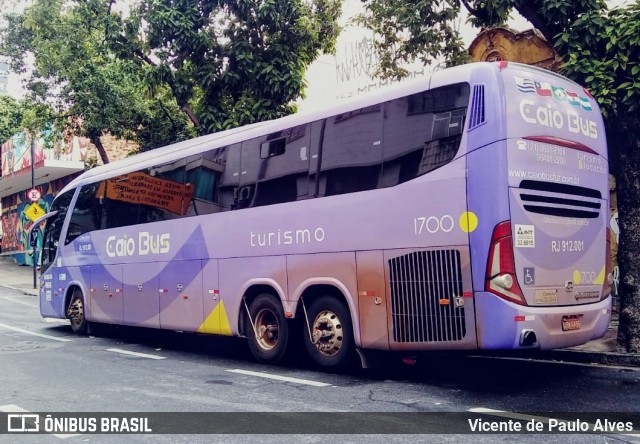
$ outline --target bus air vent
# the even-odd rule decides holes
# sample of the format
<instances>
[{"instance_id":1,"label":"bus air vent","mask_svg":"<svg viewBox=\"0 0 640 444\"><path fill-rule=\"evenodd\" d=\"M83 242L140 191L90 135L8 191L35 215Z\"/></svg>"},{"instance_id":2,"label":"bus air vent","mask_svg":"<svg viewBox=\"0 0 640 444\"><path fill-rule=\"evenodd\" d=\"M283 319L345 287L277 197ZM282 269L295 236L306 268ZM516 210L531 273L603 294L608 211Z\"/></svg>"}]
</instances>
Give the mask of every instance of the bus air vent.
<instances>
[{"instance_id":1,"label":"bus air vent","mask_svg":"<svg viewBox=\"0 0 640 444\"><path fill-rule=\"evenodd\" d=\"M460 341L466 336L466 330L464 305L459 303L463 292L459 251L442 249L409 253L389 260L391 311L393 330L393 340L400 343L413 342L431 342Z\"/></svg>"},{"instance_id":2,"label":"bus air vent","mask_svg":"<svg viewBox=\"0 0 640 444\"><path fill-rule=\"evenodd\" d=\"M601 195L600 191L588 188L572 185L530 180L525 180L520 183L520 196L525 210L534 213L560 217L590 219L599 217L601 206Z\"/></svg>"},{"instance_id":3,"label":"bus air vent","mask_svg":"<svg viewBox=\"0 0 640 444\"><path fill-rule=\"evenodd\" d=\"M471 106L471 113L469 121L469 131L485 123L485 86L482 84L476 84L473 88L473 92Z\"/></svg>"}]
</instances>

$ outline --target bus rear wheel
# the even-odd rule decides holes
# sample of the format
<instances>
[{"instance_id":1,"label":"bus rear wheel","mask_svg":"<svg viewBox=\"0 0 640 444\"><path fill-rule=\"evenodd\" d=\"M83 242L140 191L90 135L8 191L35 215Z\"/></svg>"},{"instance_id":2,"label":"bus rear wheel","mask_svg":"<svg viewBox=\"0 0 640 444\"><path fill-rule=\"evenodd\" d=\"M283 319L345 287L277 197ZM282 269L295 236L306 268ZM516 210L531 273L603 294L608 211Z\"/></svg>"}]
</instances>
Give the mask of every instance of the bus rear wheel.
<instances>
[{"instance_id":1,"label":"bus rear wheel","mask_svg":"<svg viewBox=\"0 0 640 444\"><path fill-rule=\"evenodd\" d=\"M305 347L308 354L315 364L326 369L342 369L347 367L353 362L355 355L355 346L352 323L349 311L345 304L334 297L326 295L313 300L308 306L307 315L308 322L304 324L305 334Z\"/></svg>"},{"instance_id":2,"label":"bus rear wheel","mask_svg":"<svg viewBox=\"0 0 640 444\"><path fill-rule=\"evenodd\" d=\"M72 331L76 334L83 335L87 333L88 323L86 319L84 300L82 294L79 290L75 290L71 297L71 299L67 308L66 316L70 321Z\"/></svg>"},{"instance_id":3,"label":"bus rear wheel","mask_svg":"<svg viewBox=\"0 0 640 444\"><path fill-rule=\"evenodd\" d=\"M282 305L279 300L269 294L261 294L249 305L249 325L251 326L247 332L249 347L251 352L256 359L261 362L270 364L274 364L278 362L284 357L287 350L289 338L289 331L287 322Z\"/></svg>"}]
</instances>

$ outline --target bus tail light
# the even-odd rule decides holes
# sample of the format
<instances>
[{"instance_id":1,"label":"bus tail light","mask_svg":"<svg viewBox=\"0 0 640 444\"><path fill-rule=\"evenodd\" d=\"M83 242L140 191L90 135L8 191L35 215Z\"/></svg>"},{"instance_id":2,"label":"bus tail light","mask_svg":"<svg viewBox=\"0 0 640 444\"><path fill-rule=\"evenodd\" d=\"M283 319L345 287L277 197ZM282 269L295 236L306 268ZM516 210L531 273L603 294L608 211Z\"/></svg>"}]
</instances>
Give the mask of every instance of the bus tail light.
<instances>
[{"instance_id":1,"label":"bus tail light","mask_svg":"<svg viewBox=\"0 0 640 444\"><path fill-rule=\"evenodd\" d=\"M511 222L508 220L500 223L495 227L493 231L489 253L485 284L485 290L490 292L502 298L521 305L525 305L525 301L516 277L511 228Z\"/></svg>"},{"instance_id":2,"label":"bus tail light","mask_svg":"<svg viewBox=\"0 0 640 444\"><path fill-rule=\"evenodd\" d=\"M606 233L606 243L605 266L605 277L603 286L602 295L600 300L604 300L611 295L613 278L612 271L611 244L611 229L607 226Z\"/></svg>"},{"instance_id":3,"label":"bus tail light","mask_svg":"<svg viewBox=\"0 0 640 444\"><path fill-rule=\"evenodd\" d=\"M598 155L598 153L592 149L585 145L579 142L573 141L551 136L526 136L522 139L549 144L556 145L588 153L594 155Z\"/></svg>"}]
</instances>

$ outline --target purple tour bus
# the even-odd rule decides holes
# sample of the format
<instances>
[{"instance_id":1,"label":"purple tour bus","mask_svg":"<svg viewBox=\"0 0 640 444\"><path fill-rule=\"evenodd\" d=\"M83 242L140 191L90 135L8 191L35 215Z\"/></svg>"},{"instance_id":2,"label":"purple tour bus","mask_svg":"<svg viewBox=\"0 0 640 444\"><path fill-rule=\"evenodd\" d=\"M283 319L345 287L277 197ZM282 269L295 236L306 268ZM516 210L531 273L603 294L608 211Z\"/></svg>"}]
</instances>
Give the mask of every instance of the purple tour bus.
<instances>
[{"instance_id":1,"label":"purple tour bus","mask_svg":"<svg viewBox=\"0 0 640 444\"><path fill-rule=\"evenodd\" d=\"M604 127L597 103L584 88L552 72L509 62L471 64L434 73L430 78L402 84L373 95L326 109L237 128L164 147L87 171L63 189L42 221L47 220L41 262L40 304L43 317L69 318L74 332L81 333L93 322L247 337L252 354L261 362L276 363L299 338L311 360L324 368L342 367L360 350L415 352L432 350L547 349L579 345L606 333L611 312L608 228L609 212L609 177Z\"/></svg>"}]
</instances>

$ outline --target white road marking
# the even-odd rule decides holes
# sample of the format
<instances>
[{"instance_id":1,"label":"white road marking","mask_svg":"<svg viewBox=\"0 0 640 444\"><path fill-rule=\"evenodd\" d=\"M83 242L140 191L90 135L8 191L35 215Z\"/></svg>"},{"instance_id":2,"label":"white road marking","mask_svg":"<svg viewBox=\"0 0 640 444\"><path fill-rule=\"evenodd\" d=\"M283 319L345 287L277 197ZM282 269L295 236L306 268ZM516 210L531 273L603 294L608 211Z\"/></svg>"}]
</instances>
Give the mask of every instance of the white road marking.
<instances>
[{"instance_id":1,"label":"white road marking","mask_svg":"<svg viewBox=\"0 0 640 444\"><path fill-rule=\"evenodd\" d=\"M40 333L30 331L0 323L0 328L3 328L25 334L44 338L47 339L63 342L70 342L73 340L64 338L52 336Z\"/></svg>"},{"instance_id":2,"label":"white road marking","mask_svg":"<svg viewBox=\"0 0 640 444\"><path fill-rule=\"evenodd\" d=\"M68 319L48 318L42 318L42 321L46 323L52 323L64 325L70 325L70 320Z\"/></svg>"},{"instance_id":3,"label":"white road marking","mask_svg":"<svg viewBox=\"0 0 640 444\"><path fill-rule=\"evenodd\" d=\"M121 349L115 348L108 348L110 349L105 349L108 351L138 357L158 360L166 359L166 357L136 352Z\"/></svg>"},{"instance_id":4,"label":"white road marking","mask_svg":"<svg viewBox=\"0 0 640 444\"><path fill-rule=\"evenodd\" d=\"M2 296L0 296L0 299L3 299L8 301L11 302L27 306L33 308L38 308L40 307L36 304L31 304L14 297Z\"/></svg>"},{"instance_id":5,"label":"white road marking","mask_svg":"<svg viewBox=\"0 0 640 444\"><path fill-rule=\"evenodd\" d=\"M13 404L6 405L0 406L0 411L7 413L23 413L30 414L30 412L18 406ZM77 436L82 436L79 434L51 434L61 439L64 439ZM39 427L41 428L44 426L40 420ZM25 434L29 434L26 431Z\"/></svg>"},{"instance_id":6,"label":"white road marking","mask_svg":"<svg viewBox=\"0 0 640 444\"><path fill-rule=\"evenodd\" d=\"M536 416L523 414L492 409L480 407L468 409L468 412L484 414L518 420L529 421L533 419L538 422L548 424L551 418L547 417ZM618 435L638 437L639 430L634 429L633 433L625 434L614 432L602 431L604 432L593 432L596 433L613 433ZM573 421L553 418L560 422L568 423ZM590 430L593 430L594 424L588 422ZM603 416L606 416L606 413L602 413Z\"/></svg>"},{"instance_id":7,"label":"white road marking","mask_svg":"<svg viewBox=\"0 0 640 444\"><path fill-rule=\"evenodd\" d=\"M281 381L313 386L320 387L331 386L332 384L309 380L296 378L277 375L270 374L262 372L249 371L240 369L230 369L224 371L235 373L277 380Z\"/></svg>"}]
</instances>

